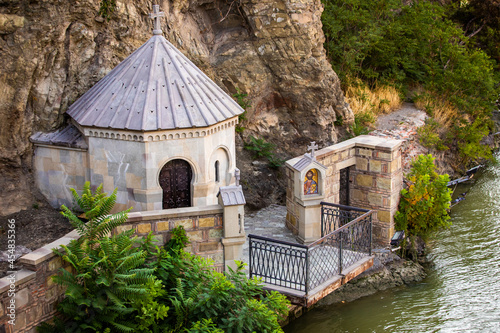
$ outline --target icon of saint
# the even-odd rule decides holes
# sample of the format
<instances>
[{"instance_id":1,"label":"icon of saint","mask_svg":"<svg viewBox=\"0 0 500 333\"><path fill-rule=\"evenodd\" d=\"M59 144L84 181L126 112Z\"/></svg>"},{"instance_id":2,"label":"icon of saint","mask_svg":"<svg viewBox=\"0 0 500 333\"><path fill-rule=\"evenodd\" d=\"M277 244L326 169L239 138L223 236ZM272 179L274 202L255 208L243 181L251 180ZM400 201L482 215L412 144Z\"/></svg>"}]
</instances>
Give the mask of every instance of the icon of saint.
<instances>
[{"instance_id":1,"label":"icon of saint","mask_svg":"<svg viewBox=\"0 0 500 333\"><path fill-rule=\"evenodd\" d=\"M317 171L314 169L307 171L304 182L304 195L317 194L318 194L317 177Z\"/></svg>"}]
</instances>

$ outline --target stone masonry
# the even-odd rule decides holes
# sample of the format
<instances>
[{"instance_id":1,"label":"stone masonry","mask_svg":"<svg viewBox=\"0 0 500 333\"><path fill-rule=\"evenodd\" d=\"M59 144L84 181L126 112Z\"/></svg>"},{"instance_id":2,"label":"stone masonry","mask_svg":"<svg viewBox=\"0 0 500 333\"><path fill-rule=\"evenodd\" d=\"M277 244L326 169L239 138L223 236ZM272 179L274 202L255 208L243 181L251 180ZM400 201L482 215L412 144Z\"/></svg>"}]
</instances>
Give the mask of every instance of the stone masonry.
<instances>
[{"instance_id":1,"label":"stone masonry","mask_svg":"<svg viewBox=\"0 0 500 333\"><path fill-rule=\"evenodd\" d=\"M349 200L350 206L378 211L373 216L373 242L382 245L388 245L394 232L394 215L397 210L400 191L402 187L401 140L392 140L371 136L363 135L320 150L316 153L316 160L327 168L324 189L324 201L332 203L339 203L340 179L340 169L350 167L349 187ZM300 157L287 161L287 227L298 235L300 222L299 211L299 200L294 196L295 191L294 172L292 166L299 161Z\"/></svg>"},{"instance_id":2,"label":"stone masonry","mask_svg":"<svg viewBox=\"0 0 500 333\"><path fill-rule=\"evenodd\" d=\"M70 241L79 238L78 232L75 230L57 240L21 257L20 261L24 268L15 274L15 278L11 279L7 276L0 280L0 332L4 333L22 332L36 333L36 325L53 317L56 312L57 303L63 298L64 294L62 287L53 283L52 276L56 275L61 267L71 272L71 267L59 257L52 252L52 248L59 248L62 244L67 245ZM224 248L222 242L224 230L223 223L223 208L219 205L211 205L213 206L181 208L168 210L129 213L129 220L113 232L119 232L124 230L135 229L136 236L146 236L151 230L159 246L170 240L170 232L175 226L183 225L191 242L185 250L191 253L213 260L215 269L221 273L224 268ZM9 311L8 307L12 298L9 294L11 289L15 289L15 327L9 324Z\"/></svg>"}]
</instances>

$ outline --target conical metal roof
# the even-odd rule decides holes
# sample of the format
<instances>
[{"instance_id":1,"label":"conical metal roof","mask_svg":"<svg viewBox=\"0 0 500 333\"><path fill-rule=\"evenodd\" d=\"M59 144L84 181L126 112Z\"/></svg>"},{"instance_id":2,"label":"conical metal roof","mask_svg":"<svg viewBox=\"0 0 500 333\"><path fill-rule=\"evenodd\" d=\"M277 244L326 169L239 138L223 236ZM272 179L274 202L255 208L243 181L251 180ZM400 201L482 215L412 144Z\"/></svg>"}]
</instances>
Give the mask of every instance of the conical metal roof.
<instances>
[{"instance_id":1,"label":"conical metal roof","mask_svg":"<svg viewBox=\"0 0 500 333\"><path fill-rule=\"evenodd\" d=\"M150 131L180 128L207 127L245 112L240 106L186 57L161 35L155 35L117 66L73 104L66 111L79 125L105 128Z\"/></svg>"}]
</instances>

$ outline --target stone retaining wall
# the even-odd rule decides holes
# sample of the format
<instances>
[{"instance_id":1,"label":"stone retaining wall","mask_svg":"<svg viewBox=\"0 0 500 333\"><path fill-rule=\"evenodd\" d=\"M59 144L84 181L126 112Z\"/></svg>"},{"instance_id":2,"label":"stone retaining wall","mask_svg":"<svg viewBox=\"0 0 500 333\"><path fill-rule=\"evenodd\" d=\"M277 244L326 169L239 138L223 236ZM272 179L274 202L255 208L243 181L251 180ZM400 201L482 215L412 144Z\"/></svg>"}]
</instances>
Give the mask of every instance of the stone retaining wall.
<instances>
[{"instance_id":1,"label":"stone retaining wall","mask_svg":"<svg viewBox=\"0 0 500 333\"><path fill-rule=\"evenodd\" d=\"M63 298L64 289L53 283L51 277L56 274L61 267L70 271L70 267L52 252L52 248L59 248L61 244L67 245L70 241L79 237L77 231L72 231L61 238L34 251L21 257L20 261L24 268L15 274L15 278L5 277L0 280L0 333L25 332L34 333L38 324L49 319L55 315L57 303ZM183 225L191 242L186 251L214 260L214 266L219 272L224 270L224 255L221 241L223 234L223 208L218 205L201 207L192 207L158 211L129 213L129 220L114 232L119 232L123 230L135 229L138 236L146 236L151 230L159 243L163 244L170 239L170 230L179 225ZM9 324L9 318L11 299L15 299L15 327ZM15 296L11 295L11 289L15 289Z\"/></svg>"}]
</instances>

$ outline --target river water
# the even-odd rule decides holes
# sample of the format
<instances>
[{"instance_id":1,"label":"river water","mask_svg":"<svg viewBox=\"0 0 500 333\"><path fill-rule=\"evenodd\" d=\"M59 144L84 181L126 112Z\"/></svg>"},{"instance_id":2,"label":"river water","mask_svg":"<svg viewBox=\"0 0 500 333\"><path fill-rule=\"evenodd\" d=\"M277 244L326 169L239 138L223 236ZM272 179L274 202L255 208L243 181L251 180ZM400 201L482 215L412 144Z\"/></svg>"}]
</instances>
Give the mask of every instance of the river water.
<instances>
[{"instance_id":1,"label":"river water","mask_svg":"<svg viewBox=\"0 0 500 333\"><path fill-rule=\"evenodd\" d=\"M432 243L429 258L432 262L428 277L420 283L389 290L348 303L339 304L314 309L285 327L285 333L360 332L500 332L500 164L490 165L477 179L472 186L457 188L456 193L469 190L466 199L453 208L451 215L453 224L450 229L441 231Z\"/></svg>"}]
</instances>

